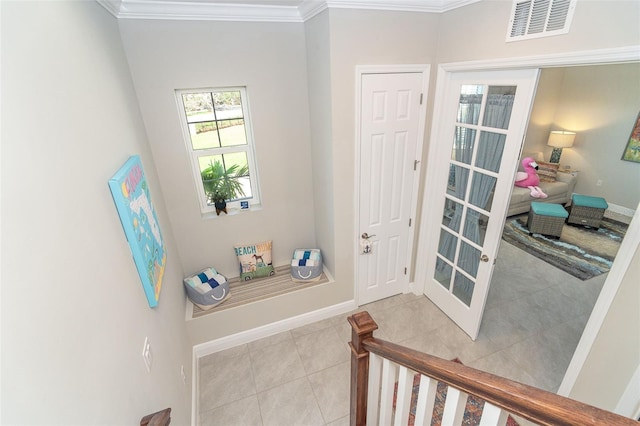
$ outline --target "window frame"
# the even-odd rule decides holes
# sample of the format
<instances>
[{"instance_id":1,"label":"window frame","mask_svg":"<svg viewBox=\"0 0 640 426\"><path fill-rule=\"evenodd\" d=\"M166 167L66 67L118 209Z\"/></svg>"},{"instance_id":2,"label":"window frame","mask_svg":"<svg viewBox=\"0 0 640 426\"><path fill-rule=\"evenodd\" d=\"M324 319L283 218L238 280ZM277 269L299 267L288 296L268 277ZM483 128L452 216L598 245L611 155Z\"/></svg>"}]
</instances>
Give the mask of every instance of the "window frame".
<instances>
[{"instance_id":1,"label":"window frame","mask_svg":"<svg viewBox=\"0 0 640 426\"><path fill-rule=\"evenodd\" d=\"M249 180L251 187L251 197L244 197L227 202L227 209L234 211L241 210L241 201L248 201L250 209L261 205L261 201L255 150L255 143L249 111L249 102L246 87L242 86L233 87L209 87L194 89L176 89L175 93L185 147L190 160L192 173L198 197L201 213L206 214L215 213L216 209L213 203L209 206L201 175L199 159L205 157L243 152L246 154L249 171ZM183 95L190 94L233 92L238 91L240 95L246 140L245 145L199 149L193 147L187 115L183 100Z\"/></svg>"}]
</instances>

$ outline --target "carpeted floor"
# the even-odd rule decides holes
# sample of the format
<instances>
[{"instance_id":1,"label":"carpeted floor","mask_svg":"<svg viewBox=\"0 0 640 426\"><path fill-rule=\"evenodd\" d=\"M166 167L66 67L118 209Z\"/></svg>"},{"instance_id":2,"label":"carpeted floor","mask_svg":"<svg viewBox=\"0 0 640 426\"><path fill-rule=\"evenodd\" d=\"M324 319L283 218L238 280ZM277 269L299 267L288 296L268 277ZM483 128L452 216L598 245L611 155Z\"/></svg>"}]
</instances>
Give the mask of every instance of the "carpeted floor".
<instances>
[{"instance_id":1,"label":"carpeted floor","mask_svg":"<svg viewBox=\"0 0 640 426\"><path fill-rule=\"evenodd\" d=\"M502 237L504 240L558 268L582 280L586 280L609 271L627 229L628 225L605 218L599 229L565 224L560 239L539 234L530 234L527 226L527 214L507 218Z\"/></svg>"}]
</instances>

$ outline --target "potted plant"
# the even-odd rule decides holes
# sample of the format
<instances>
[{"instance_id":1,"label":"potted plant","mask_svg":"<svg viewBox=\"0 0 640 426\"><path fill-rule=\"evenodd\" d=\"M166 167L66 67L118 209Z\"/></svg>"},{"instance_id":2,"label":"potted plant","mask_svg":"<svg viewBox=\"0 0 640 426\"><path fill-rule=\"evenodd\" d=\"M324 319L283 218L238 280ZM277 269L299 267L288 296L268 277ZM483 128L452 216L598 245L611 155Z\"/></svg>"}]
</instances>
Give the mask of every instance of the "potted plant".
<instances>
[{"instance_id":1,"label":"potted plant","mask_svg":"<svg viewBox=\"0 0 640 426\"><path fill-rule=\"evenodd\" d=\"M240 177L244 177L248 175L248 166L246 165L241 167L235 164L225 169L225 168L219 159L214 162L210 162L210 164L206 169L202 170L201 175L205 192L209 202L215 206L217 215L222 211L227 214L226 205L227 201L235 199L245 195L242 185L239 180Z\"/></svg>"},{"instance_id":2,"label":"potted plant","mask_svg":"<svg viewBox=\"0 0 640 426\"><path fill-rule=\"evenodd\" d=\"M227 215L226 203L227 199L231 199L231 195L222 189L220 189L211 194L210 198L214 205L218 216L222 210Z\"/></svg>"}]
</instances>

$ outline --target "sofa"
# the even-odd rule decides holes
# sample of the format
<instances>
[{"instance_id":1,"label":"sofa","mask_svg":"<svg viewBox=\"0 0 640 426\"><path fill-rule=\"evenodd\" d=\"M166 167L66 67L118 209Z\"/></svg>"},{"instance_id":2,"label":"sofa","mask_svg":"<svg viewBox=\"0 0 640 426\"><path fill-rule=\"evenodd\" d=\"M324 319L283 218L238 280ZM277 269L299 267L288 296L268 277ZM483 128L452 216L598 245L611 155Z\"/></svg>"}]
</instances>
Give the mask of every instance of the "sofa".
<instances>
[{"instance_id":1,"label":"sofa","mask_svg":"<svg viewBox=\"0 0 640 426\"><path fill-rule=\"evenodd\" d=\"M516 187L514 184L510 200L507 216L510 216L528 212L532 201L563 204L570 202L575 186L577 179L577 172L565 172L558 170L553 181L540 181L539 186L544 193L549 197L545 199L535 198L531 197L529 188Z\"/></svg>"}]
</instances>

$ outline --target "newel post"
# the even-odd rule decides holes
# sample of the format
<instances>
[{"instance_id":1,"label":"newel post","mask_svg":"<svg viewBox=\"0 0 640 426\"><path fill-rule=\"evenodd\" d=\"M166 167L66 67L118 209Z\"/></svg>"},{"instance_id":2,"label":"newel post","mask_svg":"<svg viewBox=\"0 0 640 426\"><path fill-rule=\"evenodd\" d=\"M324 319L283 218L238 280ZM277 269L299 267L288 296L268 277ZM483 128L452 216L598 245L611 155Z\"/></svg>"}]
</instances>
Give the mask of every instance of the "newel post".
<instances>
[{"instance_id":1,"label":"newel post","mask_svg":"<svg viewBox=\"0 0 640 426\"><path fill-rule=\"evenodd\" d=\"M366 426L369 364L369 352L364 349L362 343L366 339L373 337L373 331L379 328L367 311L357 313L347 318L352 328L352 341L350 342L351 354L351 372L350 395L350 426Z\"/></svg>"}]
</instances>

